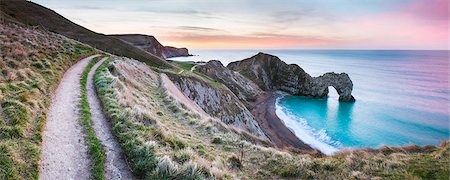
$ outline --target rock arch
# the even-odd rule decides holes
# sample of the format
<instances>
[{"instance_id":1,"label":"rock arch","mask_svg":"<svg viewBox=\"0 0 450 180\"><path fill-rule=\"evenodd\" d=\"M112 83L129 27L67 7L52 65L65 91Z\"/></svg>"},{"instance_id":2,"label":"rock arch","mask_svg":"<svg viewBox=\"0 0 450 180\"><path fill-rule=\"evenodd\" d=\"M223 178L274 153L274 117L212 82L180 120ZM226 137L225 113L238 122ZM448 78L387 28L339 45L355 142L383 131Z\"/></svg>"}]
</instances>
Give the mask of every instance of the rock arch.
<instances>
[{"instance_id":1,"label":"rock arch","mask_svg":"<svg viewBox=\"0 0 450 180\"><path fill-rule=\"evenodd\" d=\"M336 90L339 95L339 101L354 102L355 100L351 93L352 93L353 85L353 84L347 73L340 73L328 72L318 77L314 77L312 81L311 88L311 94L315 97L325 97L327 96L329 92L328 87L332 87Z\"/></svg>"},{"instance_id":2,"label":"rock arch","mask_svg":"<svg viewBox=\"0 0 450 180\"><path fill-rule=\"evenodd\" d=\"M259 54L243 60L230 63L227 67L231 70L239 73L252 81L264 91L280 90L293 95L308 96L319 98L325 98L328 94L328 87L331 86L336 89L339 95L339 101L344 101L351 102L356 101L352 95L353 84L347 73L339 73L329 72L317 77L312 77L299 66L295 64L287 64L279 59L278 57L268 54L262 53L257 53Z\"/></svg>"}]
</instances>

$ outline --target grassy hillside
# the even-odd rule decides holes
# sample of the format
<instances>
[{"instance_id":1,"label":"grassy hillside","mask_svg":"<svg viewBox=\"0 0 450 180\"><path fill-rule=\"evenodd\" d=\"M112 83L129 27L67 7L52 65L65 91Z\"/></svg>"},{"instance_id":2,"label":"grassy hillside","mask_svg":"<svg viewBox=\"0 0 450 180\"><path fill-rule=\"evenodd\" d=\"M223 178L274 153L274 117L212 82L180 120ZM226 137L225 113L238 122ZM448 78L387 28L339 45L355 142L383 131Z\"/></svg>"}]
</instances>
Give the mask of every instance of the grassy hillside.
<instances>
[{"instance_id":1,"label":"grassy hillside","mask_svg":"<svg viewBox=\"0 0 450 180\"><path fill-rule=\"evenodd\" d=\"M2 22L0 25L0 67L0 179L32 179L38 177L38 164L40 153L40 144L42 140L41 132L46 119L46 115L51 99L51 93L56 87L64 72L72 65L82 58L95 53L94 49L88 46L54 33L38 28L34 28L9 22L9 21L2 18Z\"/></svg>"},{"instance_id":2,"label":"grassy hillside","mask_svg":"<svg viewBox=\"0 0 450 180\"><path fill-rule=\"evenodd\" d=\"M98 49L118 55L133 58L141 61L153 66L163 68L169 68L173 66L164 60L120 40L115 38L94 32L72 22L53 11L35 3L23 0L2 0L0 3L0 10L6 14L14 18L18 21L28 25L35 26L39 25L48 30L54 32L90 45Z\"/></svg>"},{"instance_id":3,"label":"grassy hillside","mask_svg":"<svg viewBox=\"0 0 450 180\"><path fill-rule=\"evenodd\" d=\"M258 141L247 134L236 130L225 125L212 118L201 118L195 113L189 110L184 104L168 94L158 73L152 71L139 62L122 58L112 58L115 60L106 63L98 69L95 78L97 88L107 114L113 121L114 132L119 139L121 144L136 175L150 179L158 178L181 179L207 178L224 179L368 179L372 178L393 179L448 179L449 173L449 159L450 145L447 141L439 147L430 146L422 147L412 145L404 147L386 147L379 149L368 149L349 151L343 151L332 156L323 156L316 154L301 154L277 149L263 145Z\"/></svg>"}]
</instances>

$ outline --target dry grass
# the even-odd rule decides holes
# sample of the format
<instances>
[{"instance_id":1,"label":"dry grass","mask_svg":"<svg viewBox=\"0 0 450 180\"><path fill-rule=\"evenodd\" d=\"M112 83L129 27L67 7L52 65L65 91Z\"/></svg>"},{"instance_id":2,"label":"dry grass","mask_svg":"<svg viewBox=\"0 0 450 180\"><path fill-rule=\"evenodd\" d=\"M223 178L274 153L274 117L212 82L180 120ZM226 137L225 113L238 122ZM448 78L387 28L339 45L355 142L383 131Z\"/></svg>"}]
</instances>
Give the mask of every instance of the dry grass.
<instances>
[{"instance_id":1,"label":"dry grass","mask_svg":"<svg viewBox=\"0 0 450 180\"><path fill-rule=\"evenodd\" d=\"M133 152L140 149L147 149L145 157L152 157L144 160L132 161L138 176L150 178L195 178L193 177L220 179L340 179L368 179L372 178L391 179L420 178L431 179L448 178L449 156L449 144L445 143L440 147L425 146L386 147L378 149L366 149L350 151L343 151L333 156L321 157L276 149L271 147L258 145L262 143L253 138L246 133L230 127L213 118L202 118L166 92L157 73L143 64L133 60L115 57L115 60L104 65L103 70L99 71L96 77L97 87L101 93L105 108L113 119L117 119L115 127L120 133L116 133L129 157L133 157ZM149 165L142 169L138 168L139 163ZM128 139L121 138L125 133ZM128 124L133 126L123 126Z\"/></svg>"},{"instance_id":2,"label":"dry grass","mask_svg":"<svg viewBox=\"0 0 450 180\"><path fill-rule=\"evenodd\" d=\"M46 118L47 107L49 107L52 92L63 73L67 69L79 59L90 54L94 53L93 49L87 46L83 45L59 35L40 29L28 27L11 23L3 22L0 25L0 122L0 179L30 179L37 178L38 174L38 165L40 153L40 144L42 140L41 131Z\"/></svg>"}]
</instances>

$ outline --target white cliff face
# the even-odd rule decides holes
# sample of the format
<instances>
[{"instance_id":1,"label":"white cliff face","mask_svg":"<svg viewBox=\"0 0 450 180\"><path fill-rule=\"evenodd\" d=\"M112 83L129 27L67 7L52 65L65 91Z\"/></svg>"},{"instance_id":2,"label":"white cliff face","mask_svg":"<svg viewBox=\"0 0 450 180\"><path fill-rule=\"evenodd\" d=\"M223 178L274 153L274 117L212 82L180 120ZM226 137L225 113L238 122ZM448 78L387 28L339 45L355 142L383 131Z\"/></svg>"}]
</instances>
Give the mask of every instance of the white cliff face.
<instances>
[{"instance_id":1,"label":"white cliff face","mask_svg":"<svg viewBox=\"0 0 450 180\"><path fill-rule=\"evenodd\" d=\"M312 77L297 65L293 64L288 65L279 59L278 57L262 53L260 53L252 57L244 60L231 63L227 66L230 70L236 71L251 80L263 90L267 91L274 90L281 90L294 95L309 96L318 98L322 98L328 96L328 87L331 86L335 88L340 96L339 100L352 102L356 100L354 98L351 94L353 86L352 81L346 73L342 73L338 74L333 72L330 72L318 77Z\"/></svg>"},{"instance_id":2,"label":"white cliff face","mask_svg":"<svg viewBox=\"0 0 450 180\"><path fill-rule=\"evenodd\" d=\"M249 132L254 135L267 140L268 139L261 129L251 113L233 92L232 92L226 87L213 87L203 80L193 77L185 77L172 74L167 74L174 83L182 91L184 95L188 97L192 100L211 116L219 118L224 123Z\"/></svg>"}]
</instances>

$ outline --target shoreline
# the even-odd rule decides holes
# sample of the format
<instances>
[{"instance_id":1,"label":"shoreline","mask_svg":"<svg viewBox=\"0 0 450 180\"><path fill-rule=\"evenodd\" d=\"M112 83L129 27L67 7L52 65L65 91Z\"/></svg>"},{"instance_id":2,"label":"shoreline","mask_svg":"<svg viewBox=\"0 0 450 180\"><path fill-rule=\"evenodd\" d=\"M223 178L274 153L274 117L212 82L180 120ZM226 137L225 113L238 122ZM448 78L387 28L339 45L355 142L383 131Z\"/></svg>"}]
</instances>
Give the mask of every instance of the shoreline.
<instances>
[{"instance_id":1,"label":"shoreline","mask_svg":"<svg viewBox=\"0 0 450 180\"><path fill-rule=\"evenodd\" d=\"M290 149L296 151L304 152L308 153L317 152L319 151L306 144L302 141L288 128L285 125L282 121L276 114L276 101L279 96L272 92L266 92L261 94L255 102L251 112L264 132L268 137L273 144L282 149Z\"/></svg>"}]
</instances>

